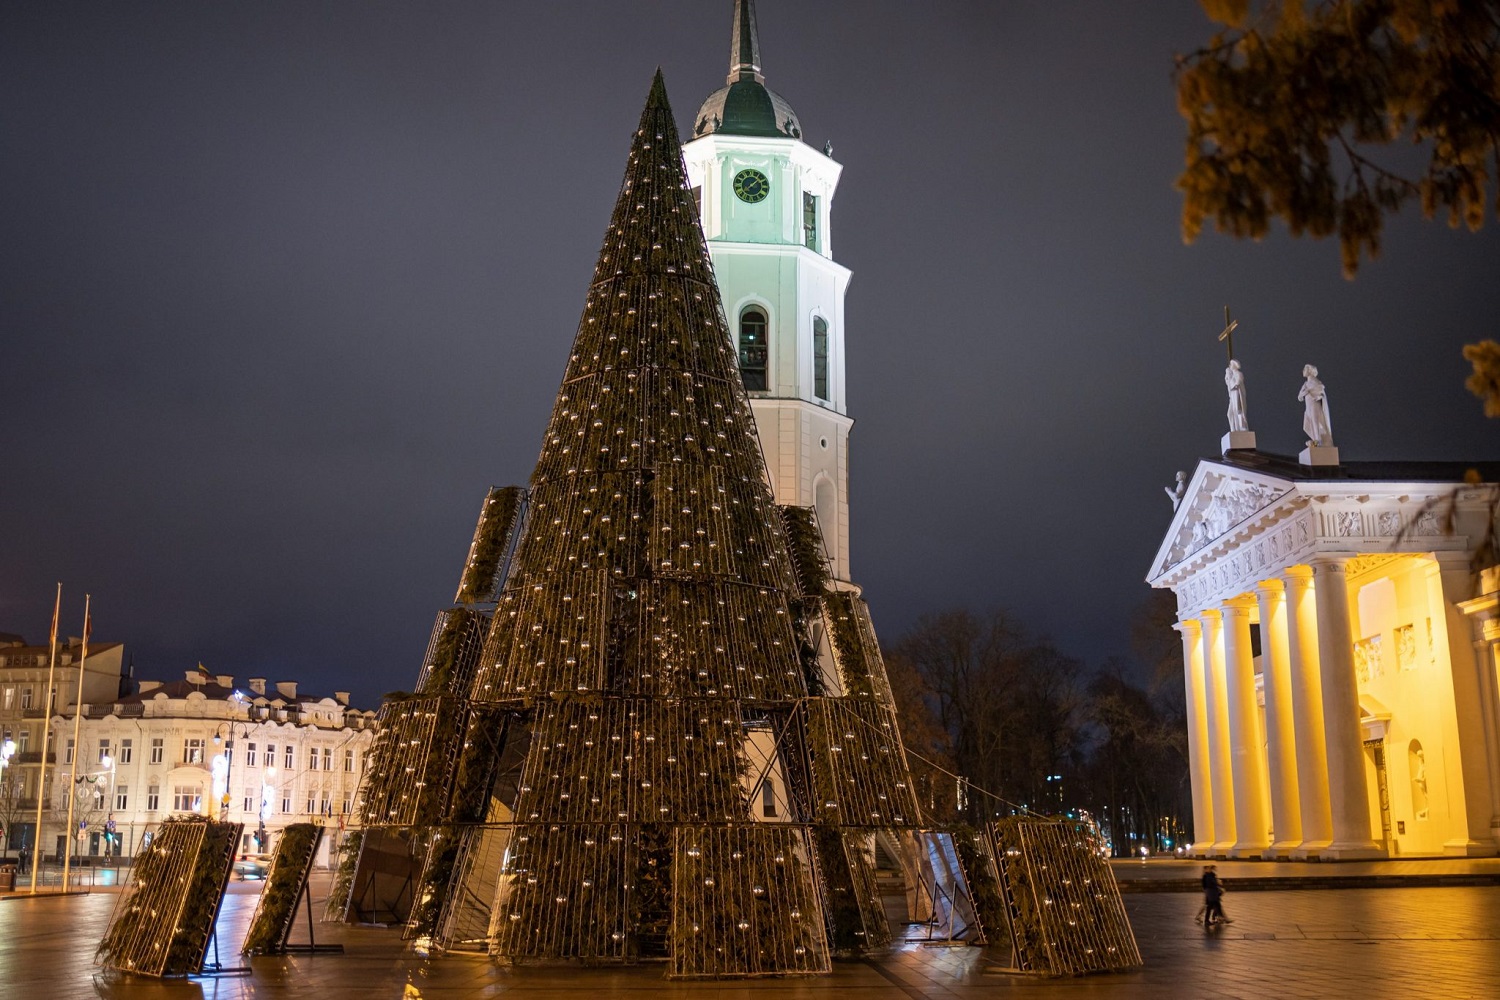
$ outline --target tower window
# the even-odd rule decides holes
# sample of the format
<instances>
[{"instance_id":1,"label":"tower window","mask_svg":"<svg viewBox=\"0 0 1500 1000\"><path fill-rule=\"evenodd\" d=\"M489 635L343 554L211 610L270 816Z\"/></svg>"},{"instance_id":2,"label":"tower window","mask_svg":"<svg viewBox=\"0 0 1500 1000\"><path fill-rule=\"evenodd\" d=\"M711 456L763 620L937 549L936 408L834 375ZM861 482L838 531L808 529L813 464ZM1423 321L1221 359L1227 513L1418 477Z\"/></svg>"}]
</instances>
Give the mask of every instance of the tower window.
<instances>
[{"instance_id":1,"label":"tower window","mask_svg":"<svg viewBox=\"0 0 1500 1000\"><path fill-rule=\"evenodd\" d=\"M691 187L691 193L696 206L700 222L701 223L703 214L702 185Z\"/></svg>"},{"instance_id":2,"label":"tower window","mask_svg":"<svg viewBox=\"0 0 1500 1000\"><path fill-rule=\"evenodd\" d=\"M829 360L828 327L826 321L821 317L815 317L813 325L813 359L814 393L817 398L825 401L830 399L829 386Z\"/></svg>"},{"instance_id":3,"label":"tower window","mask_svg":"<svg viewBox=\"0 0 1500 1000\"><path fill-rule=\"evenodd\" d=\"M816 252L819 248L817 225L818 217L818 197L804 191L803 196L803 216L804 244L807 248Z\"/></svg>"},{"instance_id":4,"label":"tower window","mask_svg":"<svg viewBox=\"0 0 1500 1000\"><path fill-rule=\"evenodd\" d=\"M738 347L740 368L745 388L749 391L765 391L767 387L767 364L768 358L767 335L767 320L765 314L758 309L752 308L744 311L741 315Z\"/></svg>"}]
</instances>

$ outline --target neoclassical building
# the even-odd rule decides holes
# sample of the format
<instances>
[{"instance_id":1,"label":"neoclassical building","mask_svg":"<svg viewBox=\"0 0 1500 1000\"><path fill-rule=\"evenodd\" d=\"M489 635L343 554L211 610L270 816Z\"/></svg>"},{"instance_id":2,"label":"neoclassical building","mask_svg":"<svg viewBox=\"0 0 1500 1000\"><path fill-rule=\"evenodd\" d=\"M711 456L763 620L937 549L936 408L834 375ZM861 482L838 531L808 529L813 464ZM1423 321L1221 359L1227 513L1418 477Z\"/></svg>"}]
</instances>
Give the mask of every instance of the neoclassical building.
<instances>
[{"instance_id":1,"label":"neoclassical building","mask_svg":"<svg viewBox=\"0 0 1500 1000\"><path fill-rule=\"evenodd\" d=\"M1500 639L1500 598L1494 585L1476 586L1470 558L1487 537L1495 494L1493 485L1466 485L1467 463L1341 462L1330 440L1294 459L1258 451L1251 433L1226 435L1223 457L1200 461L1177 501L1177 510L1148 574L1150 584L1176 592L1184 654L1195 856L1348 859L1425 855L1496 855L1500 828L1500 721L1495 648ZM1484 483L1494 483L1500 468L1479 466Z\"/></svg>"}]
</instances>

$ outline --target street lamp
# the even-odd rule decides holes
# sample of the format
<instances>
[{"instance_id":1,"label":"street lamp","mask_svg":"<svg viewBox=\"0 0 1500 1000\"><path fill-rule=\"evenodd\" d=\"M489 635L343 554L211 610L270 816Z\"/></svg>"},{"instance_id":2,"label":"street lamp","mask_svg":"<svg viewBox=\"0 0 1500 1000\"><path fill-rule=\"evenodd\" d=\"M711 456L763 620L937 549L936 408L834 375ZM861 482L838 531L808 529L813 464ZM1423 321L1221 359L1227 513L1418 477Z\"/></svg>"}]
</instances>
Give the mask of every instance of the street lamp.
<instances>
[{"instance_id":1,"label":"street lamp","mask_svg":"<svg viewBox=\"0 0 1500 1000\"><path fill-rule=\"evenodd\" d=\"M16 750L16 742L10 738L5 738L0 744L0 795L4 795L9 803L15 803L19 798L18 790L9 788L4 785L5 773ZM13 832L8 829L0 830L0 853L0 857L8 857L8 844Z\"/></svg>"},{"instance_id":2,"label":"street lamp","mask_svg":"<svg viewBox=\"0 0 1500 1000\"><path fill-rule=\"evenodd\" d=\"M105 858L113 856L111 850L115 825L113 814L116 771L116 762L112 756L106 754L101 757L100 762L109 772L109 788L106 803L107 820L105 826Z\"/></svg>"},{"instance_id":3,"label":"street lamp","mask_svg":"<svg viewBox=\"0 0 1500 1000\"><path fill-rule=\"evenodd\" d=\"M221 798L219 818L220 822L227 821L231 798L230 782L234 755L234 739L237 727L242 736L253 729L253 724L249 722L228 721L219 725L213 738L215 746L223 745L225 753L224 791ZM237 690L232 696L236 703L242 701L242 696Z\"/></svg>"}]
</instances>

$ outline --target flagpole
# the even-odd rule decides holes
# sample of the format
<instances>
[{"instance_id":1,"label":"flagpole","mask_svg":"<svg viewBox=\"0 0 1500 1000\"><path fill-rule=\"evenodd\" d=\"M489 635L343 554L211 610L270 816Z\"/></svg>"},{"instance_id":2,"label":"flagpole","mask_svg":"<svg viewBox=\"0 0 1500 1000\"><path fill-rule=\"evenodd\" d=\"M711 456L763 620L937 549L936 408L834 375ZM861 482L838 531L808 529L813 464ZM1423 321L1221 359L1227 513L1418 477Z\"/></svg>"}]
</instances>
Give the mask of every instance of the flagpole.
<instances>
[{"instance_id":1,"label":"flagpole","mask_svg":"<svg viewBox=\"0 0 1500 1000\"><path fill-rule=\"evenodd\" d=\"M90 607L91 595L86 594L85 613L78 681L75 697L75 711L71 781L68 790L68 812L66 830L62 890L68 892L69 885L71 854L75 837L74 824L74 810L77 793L77 780L78 764L82 750L80 739L82 696L85 677L84 673L91 627Z\"/></svg>"},{"instance_id":2,"label":"flagpole","mask_svg":"<svg viewBox=\"0 0 1500 1000\"><path fill-rule=\"evenodd\" d=\"M53 706L52 705L60 609L61 585L60 581L57 586L50 637L49 676L44 698L45 723L42 738L41 767L36 789L37 799L36 821L31 861L30 892L36 894L38 873L42 856L42 819L44 798L43 793L46 786L47 755Z\"/></svg>"}]
</instances>

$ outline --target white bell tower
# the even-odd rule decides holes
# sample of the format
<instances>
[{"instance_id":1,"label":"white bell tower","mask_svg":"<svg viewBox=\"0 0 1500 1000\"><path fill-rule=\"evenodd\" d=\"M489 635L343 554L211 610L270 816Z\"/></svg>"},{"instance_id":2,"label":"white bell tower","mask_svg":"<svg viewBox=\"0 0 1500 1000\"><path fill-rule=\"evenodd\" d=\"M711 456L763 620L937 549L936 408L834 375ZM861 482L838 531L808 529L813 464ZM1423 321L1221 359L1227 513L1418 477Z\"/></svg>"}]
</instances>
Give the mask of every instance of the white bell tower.
<instances>
[{"instance_id":1,"label":"white bell tower","mask_svg":"<svg viewBox=\"0 0 1500 1000\"><path fill-rule=\"evenodd\" d=\"M693 139L683 147L689 177L697 195L703 226L778 503L815 508L836 578L849 581L848 440L853 421L846 412L844 298L851 272L833 260L829 209L842 168L828 153L804 144L799 121L787 102L763 85L753 0L736 0L728 84L707 98L690 128Z\"/></svg>"}]
</instances>

